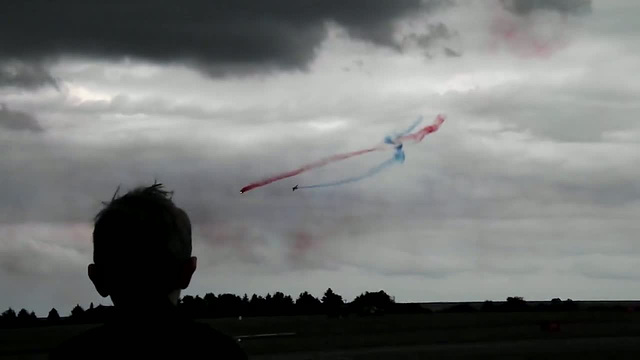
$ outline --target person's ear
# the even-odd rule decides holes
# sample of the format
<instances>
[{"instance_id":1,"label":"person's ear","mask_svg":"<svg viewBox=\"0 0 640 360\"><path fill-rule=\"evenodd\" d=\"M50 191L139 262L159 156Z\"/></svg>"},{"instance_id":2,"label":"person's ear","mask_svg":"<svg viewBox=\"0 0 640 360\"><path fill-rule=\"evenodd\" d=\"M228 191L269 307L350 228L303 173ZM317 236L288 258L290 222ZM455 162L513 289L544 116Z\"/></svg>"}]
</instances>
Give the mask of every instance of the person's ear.
<instances>
[{"instance_id":1,"label":"person's ear","mask_svg":"<svg viewBox=\"0 0 640 360\"><path fill-rule=\"evenodd\" d=\"M181 289L186 289L189 285L192 277L197 267L197 257L192 257L185 261L182 265L178 279L178 287Z\"/></svg>"},{"instance_id":2,"label":"person's ear","mask_svg":"<svg viewBox=\"0 0 640 360\"><path fill-rule=\"evenodd\" d=\"M108 287L108 283L106 280L104 275L99 267L95 264L89 264L88 269L88 275L90 279L93 283L97 291L102 297L106 297L110 295L110 291Z\"/></svg>"}]
</instances>

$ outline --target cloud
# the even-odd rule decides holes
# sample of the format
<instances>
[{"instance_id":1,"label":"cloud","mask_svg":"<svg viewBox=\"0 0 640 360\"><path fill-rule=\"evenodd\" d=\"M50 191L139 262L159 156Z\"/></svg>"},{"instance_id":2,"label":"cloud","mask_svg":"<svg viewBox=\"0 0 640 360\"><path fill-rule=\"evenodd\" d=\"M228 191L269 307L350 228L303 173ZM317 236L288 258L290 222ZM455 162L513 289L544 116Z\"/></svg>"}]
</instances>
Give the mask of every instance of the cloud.
<instances>
[{"instance_id":1,"label":"cloud","mask_svg":"<svg viewBox=\"0 0 640 360\"><path fill-rule=\"evenodd\" d=\"M445 47L443 51L447 57L459 57L463 55L459 52L456 52L456 51L449 48Z\"/></svg>"},{"instance_id":2,"label":"cloud","mask_svg":"<svg viewBox=\"0 0 640 360\"><path fill-rule=\"evenodd\" d=\"M640 275L637 270L640 263L637 258L621 254L616 256L600 254L592 254L594 255L581 256L577 258L573 267L588 278L596 279L619 280L632 280L636 281L640 279Z\"/></svg>"},{"instance_id":3,"label":"cloud","mask_svg":"<svg viewBox=\"0 0 640 360\"><path fill-rule=\"evenodd\" d=\"M584 31L573 29L572 42L554 56L529 59L484 49L496 11L527 31L551 18L563 20L558 11L519 16L481 1L451 8L419 24L442 24L457 31L465 56L453 61L442 56L426 62L420 51L392 51L343 36L348 30L330 31L308 72L277 73L272 76L211 79L183 65L133 60L62 58L51 71L62 79L60 91L23 92L0 88L0 96L14 109L41 116L47 132L39 136L23 136L13 131L0 131L0 228L9 229L0 234L0 286L14 290L0 301L7 306L74 304L97 295L86 278L85 264L90 261L90 220L119 184L123 190L158 179L175 192L175 202L189 213L194 224L194 250L200 265L189 293L222 292L324 291L329 285L350 298L367 289L385 289L402 301L503 299L516 293L529 299L609 297L638 297L637 287L628 286L640 248L636 242L640 209L638 129L637 122L639 83L628 74L638 73L638 57L630 28L598 25L633 11L607 11L603 1ZM420 113L428 119L440 110L448 115L448 121L436 135L407 149L407 163L364 183L319 191L291 192L291 186L357 174L390 154L376 154L315 171L241 196L237 190L251 181L331 154L374 145L388 132L404 128ZM68 229L80 222L87 227L74 243ZM434 53L449 45L434 39ZM583 23L570 17L566 26Z\"/></svg>"},{"instance_id":4,"label":"cloud","mask_svg":"<svg viewBox=\"0 0 640 360\"><path fill-rule=\"evenodd\" d=\"M602 135L603 140L607 141L616 142L640 142L640 128L633 129L629 129L612 131L605 131Z\"/></svg>"},{"instance_id":5,"label":"cloud","mask_svg":"<svg viewBox=\"0 0 640 360\"><path fill-rule=\"evenodd\" d=\"M458 36L457 32L451 30L443 23L436 23L434 24L428 24L424 33L412 33L404 36L403 41L404 45L413 45L425 51L428 57L430 57L430 50L437 46L439 44L454 37ZM448 48L445 48L445 55L450 57L453 56L460 56L460 54Z\"/></svg>"},{"instance_id":6,"label":"cloud","mask_svg":"<svg viewBox=\"0 0 640 360\"><path fill-rule=\"evenodd\" d=\"M34 89L45 86L51 86L58 89L58 82L50 73L46 66L42 63L34 63L15 61L5 61L4 63L0 62L0 87L5 86L29 89ZM0 55L0 61L2 60Z\"/></svg>"},{"instance_id":7,"label":"cloud","mask_svg":"<svg viewBox=\"0 0 640 360\"><path fill-rule=\"evenodd\" d=\"M40 132L44 131L36 118L32 115L25 112L11 110L4 104L0 104L0 127L11 130L23 130L33 132Z\"/></svg>"},{"instance_id":8,"label":"cloud","mask_svg":"<svg viewBox=\"0 0 640 360\"><path fill-rule=\"evenodd\" d=\"M501 0L500 2L505 9L517 15L528 15L536 11L543 10L557 12L566 15L582 15L590 12L591 10L592 0Z\"/></svg>"},{"instance_id":9,"label":"cloud","mask_svg":"<svg viewBox=\"0 0 640 360\"><path fill-rule=\"evenodd\" d=\"M572 40L572 22L568 20L569 15L583 15L591 13L591 0L501 0L502 9L494 12L494 17L490 27L490 31L493 37L491 47L493 49L503 48L521 57L530 58L546 58L567 47Z\"/></svg>"},{"instance_id":10,"label":"cloud","mask_svg":"<svg viewBox=\"0 0 640 360\"><path fill-rule=\"evenodd\" d=\"M276 69L305 69L314 58L316 50L327 34L326 23L334 23L344 28L351 37L387 47L399 47L394 38L395 22L405 16L424 10L430 10L448 2L440 0L423 1L419 0L377 1L355 0L335 2L304 0L284 0L265 2L247 0L191 1L188 5L165 1L150 3L143 1L132 1L121 7L99 1L95 1L55 4L49 1L41 0L21 3L0 15L0 41L3 45L2 53L20 60L38 61L66 56L93 57L115 59L131 57L161 63L183 63L192 65L212 75L246 73Z\"/></svg>"},{"instance_id":11,"label":"cloud","mask_svg":"<svg viewBox=\"0 0 640 360\"><path fill-rule=\"evenodd\" d=\"M64 271L75 270L80 266L85 266L91 255L90 241L91 237L91 229L88 223L43 224L39 223L24 223L22 224L0 224L0 236L3 240L0 244L0 271L10 274L25 276L42 276L53 271Z\"/></svg>"}]
</instances>

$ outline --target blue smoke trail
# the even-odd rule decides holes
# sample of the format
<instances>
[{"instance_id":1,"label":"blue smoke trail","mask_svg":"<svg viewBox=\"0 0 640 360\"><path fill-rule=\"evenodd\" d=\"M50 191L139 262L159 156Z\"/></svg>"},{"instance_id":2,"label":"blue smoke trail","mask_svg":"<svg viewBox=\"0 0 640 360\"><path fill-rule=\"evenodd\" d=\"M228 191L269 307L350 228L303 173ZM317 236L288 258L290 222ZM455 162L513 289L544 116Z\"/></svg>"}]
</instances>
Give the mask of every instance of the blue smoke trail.
<instances>
[{"instance_id":1,"label":"blue smoke trail","mask_svg":"<svg viewBox=\"0 0 640 360\"><path fill-rule=\"evenodd\" d=\"M403 132L397 135L399 136L403 136L408 134L412 132L423 120L423 116L419 116L413 124L407 129Z\"/></svg>"},{"instance_id":2,"label":"blue smoke trail","mask_svg":"<svg viewBox=\"0 0 640 360\"><path fill-rule=\"evenodd\" d=\"M373 176L379 173L395 163L404 163L405 159L405 154L402 148L402 144L396 146L396 151L391 159L389 159L365 172L364 174L357 176L340 180L334 182L319 184L312 185L302 186L297 187L297 189L306 189L327 187L331 187L355 182L360 181Z\"/></svg>"},{"instance_id":3,"label":"blue smoke trail","mask_svg":"<svg viewBox=\"0 0 640 360\"><path fill-rule=\"evenodd\" d=\"M386 136L384 139L384 143L394 145L396 145L395 139L399 137L404 136L412 132L423 120L423 116L419 116L415 122L408 128L404 131L399 133L395 133L391 135Z\"/></svg>"}]
</instances>

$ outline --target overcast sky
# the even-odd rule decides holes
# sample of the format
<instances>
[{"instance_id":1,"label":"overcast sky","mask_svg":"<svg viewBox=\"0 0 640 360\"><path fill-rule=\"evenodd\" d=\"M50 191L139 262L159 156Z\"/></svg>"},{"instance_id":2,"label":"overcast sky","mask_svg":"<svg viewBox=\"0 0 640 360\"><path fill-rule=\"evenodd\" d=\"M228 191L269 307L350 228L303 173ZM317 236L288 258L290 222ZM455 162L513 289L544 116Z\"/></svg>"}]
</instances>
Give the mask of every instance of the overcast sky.
<instances>
[{"instance_id":1,"label":"overcast sky","mask_svg":"<svg viewBox=\"0 0 640 360\"><path fill-rule=\"evenodd\" d=\"M0 289L0 309L28 307L43 316L53 305L65 314L77 303L110 303L97 295L85 273L91 258L91 219L120 184L125 190L157 180L176 192L173 200L190 214L194 225L194 250L200 265L187 294L287 292L295 295L306 289L319 296L329 286L349 300L363 291L384 289L401 301L500 300L512 295L538 301L555 297L579 299L640 299L640 122L640 47L639 4L636 0L396 1L194 1L190 7L138 1L122 3L90 1L57 3L44 1L17 2L0 12ZM385 135L405 127L422 114L429 123L440 112L448 117L440 131L406 148L406 162L366 181L340 187L292 192L290 187L352 176L391 156L378 152L301 175L240 195L239 188L253 181L335 153L379 144Z\"/></svg>"}]
</instances>

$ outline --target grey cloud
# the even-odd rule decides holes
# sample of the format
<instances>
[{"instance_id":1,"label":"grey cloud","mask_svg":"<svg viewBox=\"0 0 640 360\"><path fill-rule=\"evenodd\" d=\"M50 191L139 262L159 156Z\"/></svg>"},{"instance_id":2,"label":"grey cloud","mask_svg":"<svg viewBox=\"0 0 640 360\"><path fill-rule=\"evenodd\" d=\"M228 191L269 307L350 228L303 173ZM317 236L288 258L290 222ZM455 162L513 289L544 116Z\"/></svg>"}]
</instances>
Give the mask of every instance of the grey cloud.
<instances>
[{"instance_id":1,"label":"grey cloud","mask_svg":"<svg viewBox=\"0 0 640 360\"><path fill-rule=\"evenodd\" d=\"M452 92L445 95L444 101L453 103L461 111L468 115L490 119L503 119L505 125L509 124L522 131L529 130L532 134L556 141L569 142L600 142L607 132L633 129L637 122L633 114L640 109L633 101L634 96L638 94L638 90L632 89L624 91L614 88L610 83L617 79L600 78L599 87L594 86L595 79L585 77L558 85L545 86L542 93L540 84L507 84L494 87L489 90L479 89L463 93ZM606 121L612 117L617 121Z\"/></svg>"},{"instance_id":2,"label":"grey cloud","mask_svg":"<svg viewBox=\"0 0 640 360\"><path fill-rule=\"evenodd\" d=\"M427 24L426 32L422 33L414 33L404 36L403 43L408 45L409 44L414 45L425 51L427 57L431 58L431 50L439 44L458 36L457 32L449 29L444 23ZM450 57L453 56L460 56L460 54L448 48L445 48L445 55Z\"/></svg>"},{"instance_id":3,"label":"grey cloud","mask_svg":"<svg viewBox=\"0 0 640 360\"><path fill-rule=\"evenodd\" d=\"M436 41L450 39L451 37L456 35L456 33L450 30L445 24L441 23L435 24L429 24L427 28L427 32L424 34L412 34L405 36L405 41L414 42L419 46L426 49L432 47Z\"/></svg>"},{"instance_id":4,"label":"grey cloud","mask_svg":"<svg viewBox=\"0 0 640 360\"><path fill-rule=\"evenodd\" d=\"M528 15L537 10L543 10L554 11L562 14L571 15L578 15L588 13L591 11L592 0L501 0L502 6L507 10L518 15Z\"/></svg>"},{"instance_id":5,"label":"grey cloud","mask_svg":"<svg viewBox=\"0 0 640 360\"><path fill-rule=\"evenodd\" d=\"M13 60L15 61L5 61L4 63L0 63L0 87L7 86L28 89L34 89L45 86L51 86L58 89L58 82L50 73L45 64L37 62L23 62ZM2 60L0 55L0 61Z\"/></svg>"},{"instance_id":6,"label":"grey cloud","mask_svg":"<svg viewBox=\"0 0 640 360\"><path fill-rule=\"evenodd\" d=\"M170 99L158 97L150 97L134 100L127 95L119 94L107 100L92 100L84 101L77 105L73 110L78 113L83 114L94 114L109 113L126 115L131 116L140 115L161 116L174 116L195 119L210 119L216 116L220 116L223 110L213 111L197 104L179 103L174 99ZM58 103L53 103L47 109L57 111L67 110Z\"/></svg>"},{"instance_id":7,"label":"grey cloud","mask_svg":"<svg viewBox=\"0 0 640 360\"><path fill-rule=\"evenodd\" d=\"M133 89L126 79L104 91L100 77L76 80L78 85L109 94L127 94L103 101L67 102L64 92L31 101L43 94L28 94L11 100L12 107L36 114L47 114L46 136L17 136L12 132L0 131L0 228L20 225L15 233L0 234L0 254L0 284L15 291L0 300L7 305L47 307L72 304L96 296L86 276L84 263L90 260L90 232L83 231L75 242L64 243L70 234L43 229L39 238L22 241L33 224L54 223L66 229L72 222L88 222L121 183L123 190L158 179L174 191L176 203L187 210L194 222L194 240L200 268L190 292L249 292L323 290L329 286L350 297L367 288L383 288L403 301L503 298L516 292L528 298L597 297L605 287L610 297L635 297L638 291L627 285L639 263L632 258L640 252L637 242L640 188L637 184L639 153L634 143L601 143L602 137L618 137L637 125L634 83L624 81L638 63L627 57L629 68L613 65L622 74L583 62L590 70L582 79L550 83L536 72L504 85L492 85L431 96L422 91L377 97L355 87L342 101L328 101L329 91L318 90L296 97L298 83L290 84L287 103L243 104L251 91L231 89L226 103L238 104L228 111L190 97L189 87L175 87L176 96L149 93L146 89L157 90L152 82ZM349 150L378 139L388 128L425 110L445 112L450 116L440 133L407 150L407 163L365 183L316 192L290 192L294 182L314 181L320 170L240 196L237 189L250 181L336 151ZM469 60L480 73L486 70L493 77L510 70L499 58L473 59L473 50L465 50L465 59L436 63L444 73L472 70L457 66ZM302 136L306 121L327 114L346 119L349 128ZM323 174L329 178L359 172L360 160L353 167ZM562 68L562 59L546 68L551 75ZM159 82L180 77L168 72L158 74ZM252 85L262 91L279 83L263 82ZM386 83L362 83L377 90ZM375 68L376 59L365 59L367 67ZM193 91L203 92L201 84L193 83ZM578 56L566 59L570 68ZM226 91L214 89L211 98ZM363 61L348 64L355 70ZM612 55L602 55L608 65Z\"/></svg>"},{"instance_id":8,"label":"grey cloud","mask_svg":"<svg viewBox=\"0 0 640 360\"><path fill-rule=\"evenodd\" d=\"M444 278L457 273L473 270L474 267L467 257L462 255L448 254L441 252L436 256L427 254L404 251L398 251L391 247L378 247L370 245L368 251L357 254L347 254L341 260L347 264L379 274L395 276L418 276L428 278ZM371 263L371 259L375 259L375 262Z\"/></svg>"},{"instance_id":9,"label":"grey cloud","mask_svg":"<svg viewBox=\"0 0 640 360\"><path fill-rule=\"evenodd\" d=\"M23 130L33 132L41 132L44 130L41 126L36 118L32 115L28 113L9 109L5 104L0 104L0 127L11 130Z\"/></svg>"},{"instance_id":10,"label":"grey cloud","mask_svg":"<svg viewBox=\"0 0 640 360\"><path fill-rule=\"evenodd\" d=\"M379 1L356 0L342 1L284 0L269 2L219 0L190 2L186 5L167 1L156 2L134 1L118 6L100 1L54 3L41 0L16 4L0 14L0 41L5 55L17 59L38 61L63 55L96 57L117 59L131 57L165 63L183 62L191 64L213 75L251 72L268 69L304 69L314 57L316 48L326 36L326 22L333 22L344 28L353 37L384 46L398 47L393 37L395 20L421 10L430 10L447 2L438 0L424 1L417 0Z\"/></svg>"},{"instance_id":11,"label":"grey cloud","mask_svg":"<svg viewBox=\"0 0 640 360\"><path fill-rule=\"evenodd\" d=\"M219 274L234 266L243 268L244 275L232 272L236 287L225 290L234 292L257 291L239 280L254 274L276 274L282 278L298 273L354 268L378 279L385 279L381 286L416 277L428 281L445 281L468 274L496 277L507 276L520 279L562 262L559 256L569 257L577 253L612 253L624 251L633 243L635 220L606 221L605 215L616 216L609 208L600 206L607 200L592 197L594 191L613 195L618 182L599 188L588 182L576 185L581 191L568 192L562 185L567 172L544 163L537 165L526 158L512 159L506 154L464 145L473 134L444 131L428 141L436 143L432 151L409 151L407 165L393 170L388 184L382 177L364 186L337 188L327 192L291 193L290 187L278 183L244 195L238 195L238 186L278 169L286 169L299 159L286 158L291 149L308 149L308 157L314 158L309 143L290 139L287 143L254 146L230 147L220 143L208 144L169 136L155 141L137 140L133 143L109 146L26 142L34 139L1 139L0 146L3 154L22 154L18 156L0 157L0 168L15 170L0 173L0 181L6 186L2 195L0 219L9 224L49 222L62 223L88 221L120 183L124 190L156 178L175 191L175 202L190 214L194 222L196 247L202 271ZM60 247L45 268L28 269L29 257L49 252L51 248L36 244L9 248L1 271L11 276L54 269L71 257L79 270L81 261L89 261L85 251L91 240L87 234L83 240L84 250L76 252L78 245ZM429 164L423 173L411 173L412 164ZM298 286L334 286L319 282L309 283L308 279L297 282ZM535 169L521 175L518 171L518 163ZM607 242L600 240L613 231L619 237ZM211 291L211 283L207 282L199 291ZM484 296L475 289L466 296ZM575 204L574 208L562 209L568 204ZM570 217L587 220L571 222ZM599 221L590 220L595 213Z\"/></svg>"},{"instance_id":12,"label":"grey cloud","mask_svg":"<svg viewBox=\"0 0 640 360\"><path fill-rule=\"evenodd\" d=\"M62 240L56 236L48 238L48 241L41 239L34 239L24 238L29 235L29 230L16 232L16 237L8 238L6 234L0 247L0 270L5 273L23 276L42 276L53 271L62 271L75 270L78 265L85 265L88 258L90 258L89 252L81 252L77 247L69 246L62 246L54 242ZM86 244L89 244L89 237L84 238ZM47 234L50 236L55 232Z\"/></svg>"},{"instance_id":13,"label":"grey cloud","mask_svg":"<svg viewBox=\"0 0 640 360\"><path fill-rule=\"evenodd\" d=\"M598 254L579 257L575 262L573 269L578 272L589 278L594 279L621 280L627 280L638 281L640 275L637 270L640 263L636 258L623 255L610 256Z\"/></svg>"},{"instance_id":14,"label":"grey cloud","mask_svg":"<svg viewBox=\"0 0 640 360\"><path fill-rule=\"evenodd\" d=\"M443 51L447 57L459 57L463 55L461 53L446 47L445 47Z\"/></svg>"}]
</instances>

